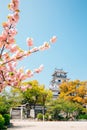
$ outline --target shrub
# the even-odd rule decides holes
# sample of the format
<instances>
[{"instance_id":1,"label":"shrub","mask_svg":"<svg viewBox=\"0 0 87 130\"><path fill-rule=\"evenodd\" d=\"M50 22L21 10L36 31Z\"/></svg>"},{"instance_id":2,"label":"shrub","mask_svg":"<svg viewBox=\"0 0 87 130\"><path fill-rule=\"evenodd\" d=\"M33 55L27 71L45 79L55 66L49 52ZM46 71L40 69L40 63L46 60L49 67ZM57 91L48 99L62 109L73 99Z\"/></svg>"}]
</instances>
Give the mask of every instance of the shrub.
<instances>
[{"instance_id":1,"label":"shrub","mask_svg":"<svg viewBox=\"0 0 87 130\"><path fill-rule=\"evenodd\" d=\"M4 125L5 121L4 118L0 113L0 130L2 130L3 127L4 129Z\"/></svg>"},{"instance_id":2,"label":"shrub","mask_svg":"<svg viewBox=\"0 0 87 130\"><path fill-rule=\"evenodd\" d=\"M44 117L46 121L47 120L49 119L49 113L46 113Z\"/></svg>"},{"instance_id":3,"label":"shrub","mask_svg":"<svg viewBox=\"0 0 87 130\"><path fill-rule=\"evenodd\" d=\"M79 115L79 117L77 118L82 119L87 119L87 114L82 114L84 115Z\"/></svg>"},{"instance_id":4,"label":"shrub","mask_svg":"<svg viewBox=\"0 0 87 130\"><path fill-rule=\"evenodd\" d=\"M1 102L0 103L0 112L3 116L4 113L7 113L8 109L8 108L3 102L5 101Z\"/></svg>"},{"instance_id":5,"label":"shrub","mask_svg":"<svg viewBox=\"0 0 87 130\"><path fill-rule=\"evenodd\" d=\"M38 121L39 120L43 120L43 114L42 113L38 113L37 116Z\"/></svg>"},{"instance_id":6,"label":"shrub","mask_svg":"<svg viewBox=\"0 0 87 130\"><path fill-rule=\"evenodd\" d=\"M5 114L3 115L5 122L5 124L6 126L10 124L10 115L9 114Z\"/></svg>"}]
</instances>

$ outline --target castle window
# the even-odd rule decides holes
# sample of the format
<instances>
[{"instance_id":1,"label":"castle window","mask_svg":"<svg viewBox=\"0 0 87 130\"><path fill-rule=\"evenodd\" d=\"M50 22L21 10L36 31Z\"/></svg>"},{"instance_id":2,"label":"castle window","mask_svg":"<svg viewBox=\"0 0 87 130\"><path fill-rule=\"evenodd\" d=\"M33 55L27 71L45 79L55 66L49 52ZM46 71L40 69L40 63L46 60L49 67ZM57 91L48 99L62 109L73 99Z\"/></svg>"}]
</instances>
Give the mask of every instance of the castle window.
<instances>
[{"instance_id":1,"label":"castle window","mask_svg":"<svg viewBox=\"0 0 87 130\"><path fill-rule=\"evenodd\" d=\"M59 83L61 83L61 80L58 80Z\"/></svg>"}]
</instances>

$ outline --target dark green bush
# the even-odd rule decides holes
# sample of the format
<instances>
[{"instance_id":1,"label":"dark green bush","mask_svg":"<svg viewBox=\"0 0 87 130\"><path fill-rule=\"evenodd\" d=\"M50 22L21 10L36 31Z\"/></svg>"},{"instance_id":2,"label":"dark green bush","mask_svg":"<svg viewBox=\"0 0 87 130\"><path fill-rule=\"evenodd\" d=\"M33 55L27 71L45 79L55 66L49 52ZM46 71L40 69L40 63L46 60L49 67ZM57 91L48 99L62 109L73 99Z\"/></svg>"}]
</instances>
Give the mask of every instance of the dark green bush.
<instances>
[{"instance_id":1,"label":"dark green bush","mask_svg":"<svg viewBox=\"0 0 87 130\"><path fill-rule=\"evenodd\" d=\"M5 121L5 125L8 126L10 123L10 115L8 114L4 114L3 116Z\"/></svg>"},{"instance_id":2,"label":"dark green bush","mask_svg":"<svg viewBox=\"0 0 87 130\"><path fill-rule=\"evenodd\" d=\"M39 120L43 120L43 114L42 113L38 113L37 116L38 121Z\"/></svg>"},{"instance_id":3,"label":"dark green bush","mask_svg":"<svg viewBox=\"0 0 87 130\"><path fill-rule=\"evenodd\" d=\"M0 112L3 116L4 113L7 113L8 109L6 105L3 103L3 105L0 101Z\"/></svg>"},{"instance_id":4,"label":"dark green bush","mask_svg":"<svg viewBox=\"0 0 87 130\"><path fill-rule=\"evenodd\" d=\"M87 119L87 114L81 114L83 115L79 115L78 119Z\"/></svg>"},{"instance_id":5,"label":"dark green bush","mask_svg":"<svg viewBox=\"0 0 87 130\"><path fill-rule=\"evenodd\" d=\"M0 130L2 130L3 127L4 129L4 125L5 121L4 118L0 113Z\"/></svg>"}]
</instances>

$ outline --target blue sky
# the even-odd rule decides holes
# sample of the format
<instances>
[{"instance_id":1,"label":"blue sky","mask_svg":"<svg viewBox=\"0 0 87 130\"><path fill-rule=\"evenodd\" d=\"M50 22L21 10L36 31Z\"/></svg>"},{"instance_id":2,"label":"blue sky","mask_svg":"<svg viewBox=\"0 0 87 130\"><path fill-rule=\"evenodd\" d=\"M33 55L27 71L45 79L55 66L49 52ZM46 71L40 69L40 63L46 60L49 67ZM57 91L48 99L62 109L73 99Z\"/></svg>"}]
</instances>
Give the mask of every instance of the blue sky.
<instances>
[{"instance_id":1,"label":"blue sky","mask_svg":"<svg viewBox=\"0 0 87 130\"><path fill-rule=\"evenodd\" d=\"M32 70L37 67L41 64L44 64L44 71L39 74L37 74L32 78L28 80L32 80L34 79L38 80L40 84L45 84L46 87L48 87L52 77L51 75L53 74L55 68L61 69L61 67L64 71L68 72L68 77L72 80L78 79L83 80L87 80L87 0L20 0L20 20L17 26L18 31L18 35L16 37L17 44L22 48L26 50L29 48L26 45L26 38L29 37L33 37L35 46L39 46L39 45L43 44L44 41L48 41L55 34L58 38L57 42L48 50L46 51L35 53L31 56L27 58L22 62L19 64L26 67L24 68L26 69L28 68ZM7 14L10 13L8 9L7 10L7 6L10 0L2 0L4 1L0 1L0 24L4 21L6 21ZM0 33L1 31L2 30L0 26Z\"/></svg>"}]
</instances>

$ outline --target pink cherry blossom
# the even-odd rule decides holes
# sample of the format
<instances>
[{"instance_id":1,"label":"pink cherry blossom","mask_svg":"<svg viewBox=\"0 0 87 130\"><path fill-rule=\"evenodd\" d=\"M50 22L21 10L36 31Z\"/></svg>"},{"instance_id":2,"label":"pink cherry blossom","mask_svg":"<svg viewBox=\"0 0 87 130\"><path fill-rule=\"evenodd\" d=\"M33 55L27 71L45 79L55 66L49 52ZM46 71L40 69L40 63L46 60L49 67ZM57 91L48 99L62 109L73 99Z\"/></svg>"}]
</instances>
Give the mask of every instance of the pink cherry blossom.
<instances>
[{"instance_id":1,"label":"pink cherry blossom","mask_svg":"<svg viewBox=\"0 0 87 130\"><path fill-rule=\"evenodd\" d=\"M16 23L18 22L19 18L19 12L15 12L13 16L14 16L14 19Z\"/></svg>"},{"instance_id":2,"label":"pink cherry blossom","mask_svg":"<svg viewBox=\"0 0 87 130\"><path fill-rule=\"evenodd\" d=\"M33 46L33 39L31 38L27 38L26 41L28 46Z\"/></svg>"},{"instance_id":3,"label":"pink cherry blossom","mask_svg":"<svg viewBox=\"0 0 87 130\"><path fill-rule=\"evenodd\" d=\"M2 35L0 35L0 43L4 40L4 36ZM2 44L1 43L1 45L2 45Z\"/></svg>"},{"instance_id":4,"label":"pink cherry blossom","mask_svg":"<svg viewBox=\"0 0 87 130\"><path fill-rule=\"evenodd\" d=\"M31 38L27 38L26 42L29 47L29 50L27 51L22 50L15 42L15 37L17 33L16 24L18 23L19 19L19 0L11 0L10 4L8 6L11 11L11 14L8 15L8 17L7 21L2 23L3 30L0 36L0 93L6 86L19 87L22 91L26 91L27 88L31 88L32 87L28 85L24 86L21 86L21 82L22 82L28 78L31 78L36 73L40 73L43 69L43 65L40 65L40 67L35 69L33 70L35 71L27 70L26 71L22 68L17 69L17 64L19 60L31 55L33 53L41 50L45 50L50 48L50 43L54 43L56 40L56 36L53 36L50 40L50 42L44 42L44 44L38 47L33 47L33 39ZM30 48L31 47L33 48Z\"/></svg>"},{"instance_id":5,"label":"pink cherry blossom","mask_svg":"<svg viewBox=\"0 0 87 130\"><path fill-rule=\"evenodd\" d=\"M15 43L15 39L12 37L8 37L7 42L7 43L11 44Z\"/></svg>"},{"instance_id":6,"label":"pink cherry blossom","mask_svg":"<svg viewBox=\"0 0 87 130\"><path fill-rule=\"evenodd\" d=\"M33 71L36 73L39 73L43 70L44 66L43 65L39 65L41 66Z\"/></svg>"},{"instance_id":7,"label":"pink cherry blossom","mask_svg":"<svg viewBox=\"0 0 87 130\"><path fill-rule=\"evenodd\" d=\"M24 73L21 73L20 78L21 81L25 80L27 77Z\"/></svg>"},{"instance_id":8,"label":"pink cherry blossom","mask_svg":"<svg viewBox=\"0 0 87 130\"><path fill-rule=\"evenodd\" d=\"M18 22L19 18L19 13L17 12L13 13L15 14L10 14L8 15L8 19L9 21L7 22L14 24Z\"/></svg>"},{"instance_id":9,"label":"pink cherry blossom","mask_svg":"<svg viewBox=\"0 0 87 130\"><path fill-rule=\"evenodd\" d=\"M50 44L48 42L44 42L44 46L43 44L44 48L45 49L49 49L50 48Z\"/></svg>"},{"instance_id":10,"label":"pink cherry blossom","mask_svg":"<svg viewBox=\"0 0 87 130\"><path fill-rule=\"evenodd\" d=\"M8 63L8 70L12 72L14 71L14 67L12 63Z\"/></svg>"},{"instance_id":11,"label":"pink cherry blossom","mask_svg":"<svg viewBox=\"0 0 87 130\"><path fill-rule=\"evenodd\" d=\"M9 22L3 22L2 25L4 29L9 28L10 24L9 26Z\"/></svg>"},{"instance_id":12,"label":"pink cherry blossom","mask_svg":"<svg viewBox=\"0 0 87 130\"><path fill-rule=\"evenodd\" d=\"M10 4L8 6L10 10L15 11L18 9L19 5L19 0L12 0Z\"/></svg>"},{"instance_id":13,"label":"pink cherry blossom","mask_svg":"<svg viewBox=\"0 0 87 130\"><path fill-rule=\"evenodd\" d=\"M30 70L26 70L26 74L28 78L30 78L35 74Z\"/></svg>"},{"instance_id":14,"label":"pink cherry blossom","mask_svg":"<svg viewBox=\"0 0 87 130\"><path fill-rule=\"evenodd\" d=\"M9 9L13 11L14 11L14 3L11 2L8 6Z\"/></svg>"},{"instance_id":15,"label":"pink cherry blossom","mask_svg":"<svg viewBox=\"0 0 87 130\"><path fill-rule=\"evenodd\" d=\"M20 87L22 91L26 91L28 89L24 86L22 86Z\"/></svg>"},{"instance_id":16,"label":"pink cherry blossom","mask_svg":"<svg viewBox=\"0 0 87 130\"><path fill-rule=\"evenodd\" d=\"M8 30L9 36L13 37L17 34L17 30L12 28L11 30L10 28L9 32Z\"/></svg>"},{"instance_id":17,"label":"pink cherry blossom","mask_svg":"<svg viewBox=\"0 0 87 130\"><path fill-rule=\"evenodd\" d=\"M8 50L9 48L12 53L19 51L18 50L18 46L15 44L11 44L13 45L9 45Z\"/></svg>"},{"instance_id":18,"label":"pink cherry blossom","mask_svg":"<svg viewBox=\"0 0 87 130\"><path fill-rule=\"evenodd\" d=\"M2 41L6 41L6 40L8 36L7 30L6 32L5 29L2 33L1 37L0 35L0 40Z\"/></svg>"},{"instance_id":19,"label":"pink cherry blossom","mask_svg":"<svg viewBox=\"0 0 87 130\"><path fill-rule=\"evenodd\" d=\"M16 59L20 59L18 60L23 59L23 56L21 55L24 55L23 51L19 50L18 49L14 55L15 58L16 56Z\"/></svg>"},{"instance_id":20,"label":"pink cherry blossom","mask_svg":"<svg viewBox=\"0 0 87 130\"><path fill-rule=\"evenodd\" d=\"M10 58L9 54L5 52L2 56L3 60L5 61L10 59Z\"/></svg>"},{"instance_id":21,"label":"pink cherry blossom","mask_svg":"<svg viewBox=\"0 0 87 130\"><path fill-rule=\"evenodd\" d=\"M57 39L56 35L55 37L54 35L50 40L51 43L55 43Z\"/></svg>"},{"instance_id":22,"label":"pink cherry blossom","mask_svg":"<svg viewBox=\"0 0 87 130\"><path fill-rule=\"evenodd\" d=\"M31 52L29 51L24 51L24 56L27 57L25 56L30 56L31 54Z\"/></svg>"},{"instance_id":23,"label":"pink cherry blossom","mask_svg":"<svg viewBox=\"0 0 87 130\"><path fill-rule=\"evenodd\" d=\"M46 49L50 48L50 46L47 42L43 42L45 43L37 48L41 51L47 50Z\"/></svg>"},{"instance_id":24,"label":"pink cherry blossom","mask_svg":"<svg viewBox=\"0 0 87 130\"><path fill-rule=\"evenodd\" d=\"M31 49L30 50L31 53L36 52L39 50L38 47L35 47Z\"/></svg>"},{"instance_id":25,"label":"pink cherry blossom","mask_svg":"<svg viewBox=\"0 0 87 130\"><path fill-rule=\"evenodd\" d=\"M43 50L42 51L50 48L50 44L47 42L43 42L45 43L41 46L39 46L39 50Z\"/></svg>"}]
</instances>

